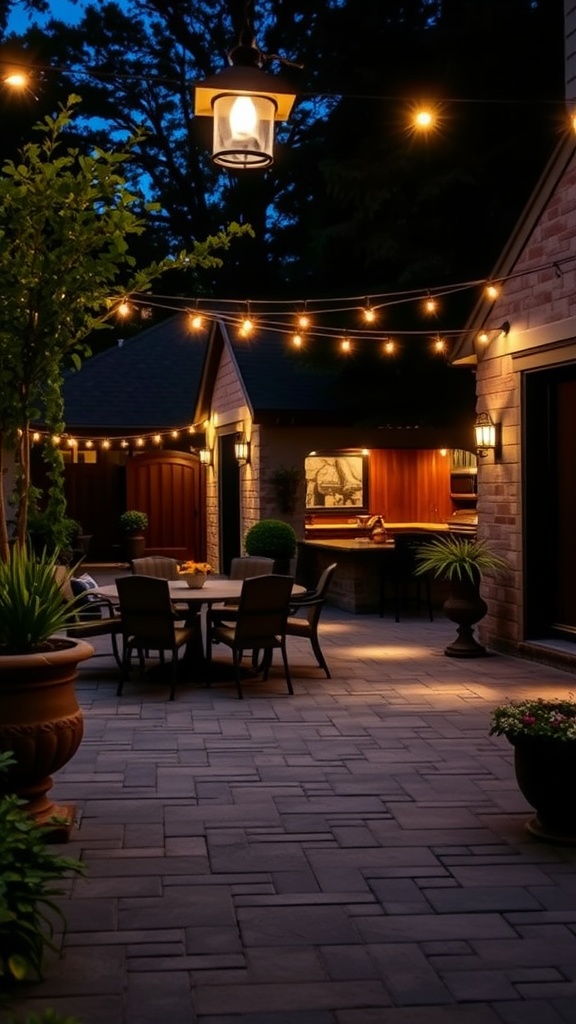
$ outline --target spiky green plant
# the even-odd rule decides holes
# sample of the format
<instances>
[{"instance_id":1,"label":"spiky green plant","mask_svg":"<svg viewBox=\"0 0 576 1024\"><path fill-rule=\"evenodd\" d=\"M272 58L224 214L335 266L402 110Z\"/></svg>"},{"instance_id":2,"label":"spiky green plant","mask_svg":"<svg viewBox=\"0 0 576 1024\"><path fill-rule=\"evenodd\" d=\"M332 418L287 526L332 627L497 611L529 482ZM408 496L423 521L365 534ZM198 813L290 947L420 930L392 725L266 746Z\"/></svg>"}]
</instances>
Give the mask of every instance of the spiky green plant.
<instances>
[{"instance_id":1,"label":"spiky green plant","mask_svg":"<svg viewBox=\"0 0 576 1024\"><path fill-rule=\"evenodd\" d=\"M49 556L45 550L39 557L27 549L14 545L10 551L8 560L0 562L0 651L4 654L17 654L30 652L42 645L55 633L65 628L76 617L76 601L64 601L61 587L66 579L71 576L73 571L59 567L59 577L56 570L58 553Z\"/></svg>"},{"instance_id":2,"label":"spiky green plant","mask_svg":"<svg viewBox=\"0 0 576 1024\"><path fill-rule=\"evenodd\" d=\"M505 559L493 552L485 541L459 536L445 536L421 545L416 555L417 566L416 575L430 573L437 578L462 581L466 579L477 583L487 571L501 572L510 567Z\"/></svg>"}]
</instances>

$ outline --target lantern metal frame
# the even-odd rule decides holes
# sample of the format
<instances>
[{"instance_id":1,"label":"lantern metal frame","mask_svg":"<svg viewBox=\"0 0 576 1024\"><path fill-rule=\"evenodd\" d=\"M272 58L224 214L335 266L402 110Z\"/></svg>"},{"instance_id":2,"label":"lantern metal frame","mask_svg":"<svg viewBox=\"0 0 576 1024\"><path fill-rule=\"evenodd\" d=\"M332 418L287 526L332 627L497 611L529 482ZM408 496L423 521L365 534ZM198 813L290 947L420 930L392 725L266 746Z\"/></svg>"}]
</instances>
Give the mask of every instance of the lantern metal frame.
<instances>
[{"instance_id":1,"label":"lantern metal frame","mask_svg":"<svg viewBox=\"0 0 576 1024\"><path fill-rule=\"evenodd\" d=\"M250 464L250 441L246 439L243 434L238 434L234 444L234 449L235 457L239 466Z\"/></svg>"},{"instance_id":2,"label":"lantern metal frame","mask_svg":"<svg viewBox=\"0 0 576 1024\"><path fill-rule=\"evenodd\" d=\"M475 439L477 455L481 458L486 458L490 452L494 453L495 459L498 455L500 450L500 424L494 423L488 412L481 412L477 417L474 425Z\"/></svg>"}]
</instances>

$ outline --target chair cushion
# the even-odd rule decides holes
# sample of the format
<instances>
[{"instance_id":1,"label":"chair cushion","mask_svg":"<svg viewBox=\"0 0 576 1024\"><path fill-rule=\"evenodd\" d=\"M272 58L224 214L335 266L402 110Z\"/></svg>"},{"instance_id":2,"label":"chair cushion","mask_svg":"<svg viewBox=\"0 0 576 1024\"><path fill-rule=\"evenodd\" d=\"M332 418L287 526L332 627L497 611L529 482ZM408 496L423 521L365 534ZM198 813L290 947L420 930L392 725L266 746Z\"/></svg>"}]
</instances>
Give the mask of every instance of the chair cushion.
<instances>
[{"instance_id":1,"label":"chair cushion","mask_svg":"<svg viewBox=\"0 0 576 1024\"><path fill-rule=\"evenodd\" d=\"M286 633L292 635L298 636L306 638L310 638L311 634L311 628L309 623L306 618L288 617L286 625Z\"/></svg>"},{"instance_id":2,"label":"chair cushion","mask_svg":"<svg viewBox=\"0 0 576 1024\"><path fill-rule=\"evenodd\" d=\"M77 577L73 577L69 580L73 596L80 598L76 603L76 608L84 610L88 608L91 602L88 592L96 588L98 584L92 577L87 574ZM94 617L101 618L101 612L99 608L93 610Z\"/></svg>"}]
</instances>

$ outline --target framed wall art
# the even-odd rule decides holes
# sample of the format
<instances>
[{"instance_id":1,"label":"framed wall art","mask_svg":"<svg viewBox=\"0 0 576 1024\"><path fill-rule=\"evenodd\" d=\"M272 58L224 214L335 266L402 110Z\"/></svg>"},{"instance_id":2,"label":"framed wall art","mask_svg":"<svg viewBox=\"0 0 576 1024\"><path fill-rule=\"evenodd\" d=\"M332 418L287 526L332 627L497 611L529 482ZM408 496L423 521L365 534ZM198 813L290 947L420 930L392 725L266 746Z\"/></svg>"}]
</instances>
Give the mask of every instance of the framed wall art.
<instances>
[{"instance_id":1,"label":"framed wall art","mask_svg":"<svg viewBox=\"0 0 576 1024\"><path fill-rule=\"evenodd\" d=\"M360 452L328 452L311 454L305 458L306 511L341 512L347 510L352 510L365 513L368 509L368 466L367 457Z\"/></svg>"}]
</instances>

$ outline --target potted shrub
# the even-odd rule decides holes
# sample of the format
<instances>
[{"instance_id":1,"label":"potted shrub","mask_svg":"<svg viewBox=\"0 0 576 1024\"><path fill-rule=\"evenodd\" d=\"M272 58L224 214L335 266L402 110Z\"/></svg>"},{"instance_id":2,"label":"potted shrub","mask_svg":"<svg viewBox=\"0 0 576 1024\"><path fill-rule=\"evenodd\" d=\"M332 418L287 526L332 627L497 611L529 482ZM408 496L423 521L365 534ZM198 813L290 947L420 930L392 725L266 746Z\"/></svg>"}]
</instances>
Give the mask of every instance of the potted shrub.
<instances>
[{"instance_id":1,"label":"potted shrub","mask_svg":"<svg viewBox=\"0 0 576 1024\"><path fill-rule=\"evenodd\" d=\"M514 763L517 782L524 797L537 812L526 824L527 830L535 836L548 841L572 845L576 845L576 806L574 802L574 778L576 774L576 701L572 699L557 699L537 698L515 701L509 700L495 708L492 713L490 735L505 735L514 748Z\"/></svg>"},{"instance_id":2,"label":"potted shrub","mask_svg":"<svg viewBox=\"0 0 576 1024\"><path fill-rule=\"evenodd\" d=\"M74 817L74 808L56 806L48 796L52 783L51 774L69 761L79 747L83 732L83 720L74 689L78 664L93 655L95 649L86 642L55 635L73 621L76 615L75 601L64 602L56 572L57 554L36 556L27 549L14 544L6 561L0 560L0 750L13 752L14 762L0 782L0 793L13 793L26 802L26 808L36 821L54 827L54 819L58 818L58 830L64 838L69 833ZM64 569L66 580L73 570Z\"/></svg>"},{"instance_id":3,"label":"potted shrub","mask_svg":"<svg viewBox=\"0 0 576 1024\"><path fill-rule=\"evenodd\" d=\"M430 573L436 578L446 580L449 585L449 595L443 606L446 616L458 625L457 638L443 651L448 657L478 657L486 654L486 650L473 636L473 626L485 616L488 607L480 594L480 582L486 572L500 572L508 568L508 563L491 549L485 541L452 535L448 535L423 544L415 556L417 563L416 574Z\"/></svg>"},{"instance_id":4,"label":"potted shrub","mask_svg":"<svg viewBox=\"0 0 576 1024\"><path fill-rule=\"evenodd\" d=\"M124 547L126 558L130 561L136 558L140 558L144 556L146 542L143 531L147 529L148 525L148 517L145 512L138 510L126 510L120 517L120 526L124 534Z\"/></svg>"},{"instance_id":5,"label":"potted shrub","mask_svg":"<svg viewBox=\"0 0 576 1024\"><path fill-rule=\"evenodd\" d=\"M250 556L261 556L275 559L275 572L289 574L290 564L296 553L297 539L294 529L288 524L282 521L273 519L263 519L253 525L247 532L244 539L245 552Z\"/></svg>"},{"instance_id":6,"label":"potted shrub","mask_svg":"<svg viewBox=\"0 0 576 1024\"><path fill-rule=\"evenodd\" d=\"M42 980L44 955L48 948L59 952L54 940L54 919L65 925L64 915L54 900L64 892L57 883L72 873L82 873L83 867L80 861L55 855L46 845L44 832L23 809L18 798L13 795L0 796L0 986L4 991L12 989L19 981ZM0 754L0 779L11 768L13 761L12 754ZM41 1019L48 1023L51 1019L48 1012ZM51 1024L57 1024L58 1019L55 1014Z\"/></svg>"}]
</instances>

